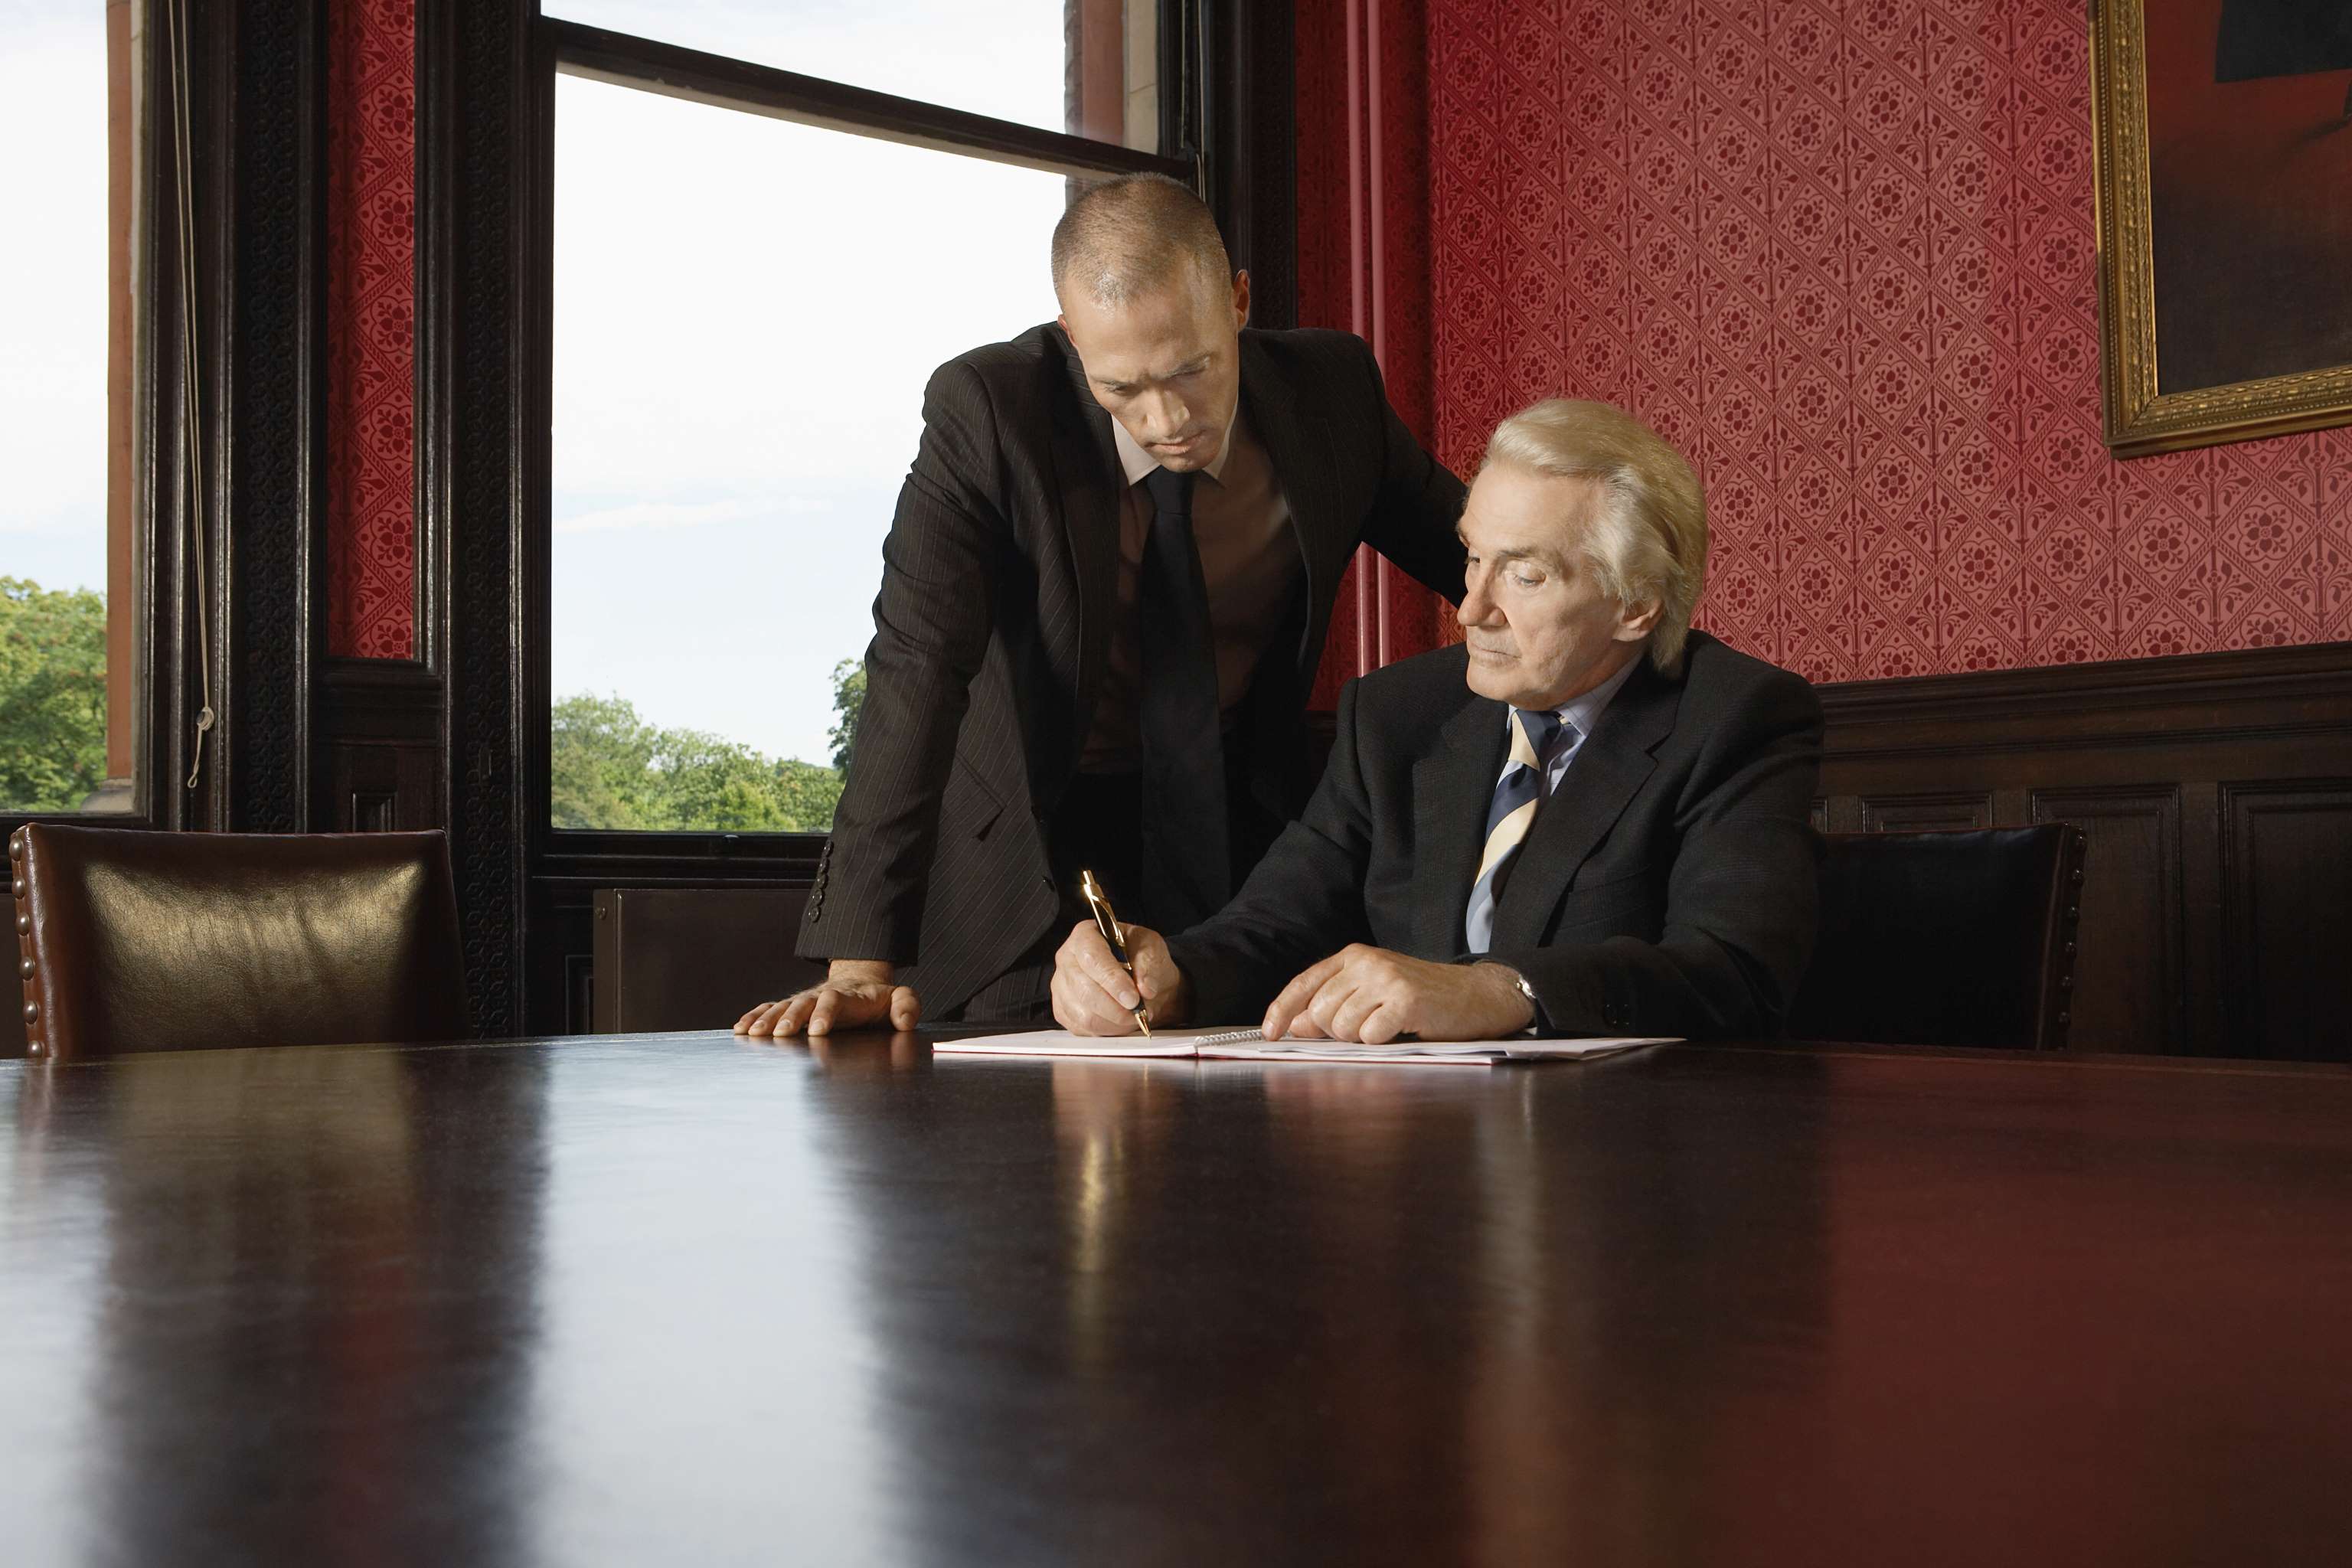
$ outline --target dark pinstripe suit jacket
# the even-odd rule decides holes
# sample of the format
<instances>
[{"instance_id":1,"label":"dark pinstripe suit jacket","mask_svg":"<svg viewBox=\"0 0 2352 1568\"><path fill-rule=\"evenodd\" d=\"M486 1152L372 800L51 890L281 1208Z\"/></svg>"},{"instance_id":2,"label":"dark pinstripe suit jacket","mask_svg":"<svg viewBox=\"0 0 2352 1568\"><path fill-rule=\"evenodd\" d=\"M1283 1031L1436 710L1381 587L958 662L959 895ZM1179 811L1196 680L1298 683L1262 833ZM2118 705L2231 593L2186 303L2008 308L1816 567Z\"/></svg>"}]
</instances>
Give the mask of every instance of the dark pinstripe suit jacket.
<instances>
[{"instance_id":1,"label":"dark pinstripe suit jacket","mask_svg":"<svg viewBox=\"0 0 2352 1568\"><path fill-rule=\"evenodd\" d=\"M1721 1037L1775 1033L1812 951L1818 893L1818 839L1809 822L1821 754L1822 709L1805 680L1694 631L1681 676L1666 679L1645 663L1617 693L1537 817L1496 909L1491 957L1528 977L1555 1033ZM1295 973L1354 941L1440 962L1463 956L1465 914L1506 744L1504 706L1467 689L1465 651L1457 646L1403 661L1348 686L1330 764L1302 819L1290 825L1225 910L1170 942L1205 1025L1252 1024Z\"/></svg>"},{"instance_id":2,"label":"dark pinstripe suit jacket","mask_svg":"<svg viewBox=\"0 0 2352 1568\"><path fill-rule=\"evenodd\" d=\"M1122 480L1109 417L1091 395L1066 335L1051 324L948 362L926 390L924 432L884 548L885 566L849 775L807 906L797 951L808 958L885 958L901 965L932 1017L950 1012L1013 963L1059 922L1061 899L1048 868L1046 824L1075 769L1091 721L1116 609L1117 535ZM1284 642L1263 660L1252 698L1252 794L1277 820L1296 814L1313 784L1298 721L1342 570L1365 541L1456 604L1463 594L1464 552L1454 535L1464 486L1422 448L1391 409L1370 349L1345 332L1244 331L1241 336L1242 403L1286 493L1305 568L1305 595Z\"/></svg>"}]
</instances>

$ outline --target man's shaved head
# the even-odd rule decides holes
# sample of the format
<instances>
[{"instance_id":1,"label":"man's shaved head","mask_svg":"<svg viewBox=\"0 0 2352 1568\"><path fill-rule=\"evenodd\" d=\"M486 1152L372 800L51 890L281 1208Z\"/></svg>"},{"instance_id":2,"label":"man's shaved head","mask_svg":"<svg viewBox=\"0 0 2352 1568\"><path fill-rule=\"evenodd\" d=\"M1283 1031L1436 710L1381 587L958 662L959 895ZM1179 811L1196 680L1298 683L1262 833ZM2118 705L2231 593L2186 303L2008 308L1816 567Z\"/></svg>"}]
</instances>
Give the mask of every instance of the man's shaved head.
<instances>
[{"instance_id":1,"label":"man's shaved head","mask_svg":"<svg viewBox=\"0 0 2352 1568\"><path fill-rule=\"evenodd\" d=\"M1220 296L1229 289L1234 274L1210 208L1191 189L1162 174L1136 174L1115 178L1090 187L1070 204L1053 233L1051 257L1055 289L1066 308L1076 297L1115 309L1172 280L1190 268Z\"/></svg>"}]
</instances>

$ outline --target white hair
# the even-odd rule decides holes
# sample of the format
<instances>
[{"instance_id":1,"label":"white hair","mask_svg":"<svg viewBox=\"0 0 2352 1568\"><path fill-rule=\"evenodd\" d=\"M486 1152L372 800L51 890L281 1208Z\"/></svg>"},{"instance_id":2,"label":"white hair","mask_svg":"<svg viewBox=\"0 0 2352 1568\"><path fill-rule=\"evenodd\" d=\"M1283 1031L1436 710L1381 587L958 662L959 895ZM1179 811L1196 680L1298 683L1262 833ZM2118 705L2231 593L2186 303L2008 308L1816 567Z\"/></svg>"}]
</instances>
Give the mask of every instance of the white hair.
<instances>
[{"instance_id":1,"label":"white hair","mask_svg":"<svg viewBox=\"0 0 2352 1568\"><path fill-rule=\"evenodd\" d=\"M1591 480L1599 491L1580 546L1606 595L1622 607L1658 601L1661 612L1647 639L1649 658L1665 675L1678 672L1691 619L1704 586L1708 538L1704 491L1689 464L1656 433L1618 407L1597 402L1550 398L1512 416L1498 425L1488 443L1481 468L1501 463L1548 476Z\"/></svg>"}]
</instances>

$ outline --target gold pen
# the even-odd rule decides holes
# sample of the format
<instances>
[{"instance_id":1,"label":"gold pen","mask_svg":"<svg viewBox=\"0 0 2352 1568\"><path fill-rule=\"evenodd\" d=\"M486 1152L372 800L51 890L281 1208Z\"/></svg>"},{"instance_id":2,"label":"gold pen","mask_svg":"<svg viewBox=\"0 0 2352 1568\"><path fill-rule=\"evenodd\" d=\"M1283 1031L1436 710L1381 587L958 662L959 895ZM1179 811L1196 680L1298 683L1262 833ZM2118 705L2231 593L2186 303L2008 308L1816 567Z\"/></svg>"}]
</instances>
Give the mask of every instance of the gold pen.
<instances>
[{"instance_id":1,"label":"gold pen","mask_svg":"<svg viewBox=\"0 0 2352 1568\"><path fill-rule=\"evenodd\" d=\"M1098 929L1131 980L1135 980L1135 972L1119 925L1104 892L1090 869L1081 868L1081 890ZM1141 1005L1141 992L1138 983L1139 1004L1131 1010L1143 1037L1152 1037L1148 1010Z\"/></svg>"}]
</instances>

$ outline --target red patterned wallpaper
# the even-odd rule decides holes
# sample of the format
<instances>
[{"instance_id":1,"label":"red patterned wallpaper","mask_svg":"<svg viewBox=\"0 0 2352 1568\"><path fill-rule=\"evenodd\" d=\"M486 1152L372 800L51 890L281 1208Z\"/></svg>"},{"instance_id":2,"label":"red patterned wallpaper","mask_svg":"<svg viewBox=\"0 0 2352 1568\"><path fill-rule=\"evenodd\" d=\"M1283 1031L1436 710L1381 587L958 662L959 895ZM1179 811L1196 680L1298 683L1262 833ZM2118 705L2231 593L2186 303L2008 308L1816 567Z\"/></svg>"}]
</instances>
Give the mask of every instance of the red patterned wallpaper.
<instances>
[{"instance_id":1,"label":"red patterned wallpaper","mask_svg":"<svg viewBox=\"0 0 2352 1568\"><path fill-rule=\"evenodd\" d=\"M329 652L337 655L408 658L414 649L414 371L415 17L414 0L332 0L328 7L327 289L327 521Z\"/></svg>"},{"instance_id":2,"label":"red patterned wallpaper","mask_svg":"<svg viewBox=\"0 0 2352 1568\"><path fill-rule=\"evenodd\" d=\"M1707 479L1715 522L1714 575L1699 619L1735 643L1824 680L2168 654L2352 637L2352 432L2342 429L2117 463L2101 442L2087 17L2076 0L1426 0L1429 250L1438 451L1468 467L1496 419L1535 398L1563 392L1625 404L1685 447ZM1299 20L1302 285L1309 283L1308 226L1327 232L1308 182L1329 179L1309 16L1341 0L1309 0Z\"/></svg>"}]
</instances>

